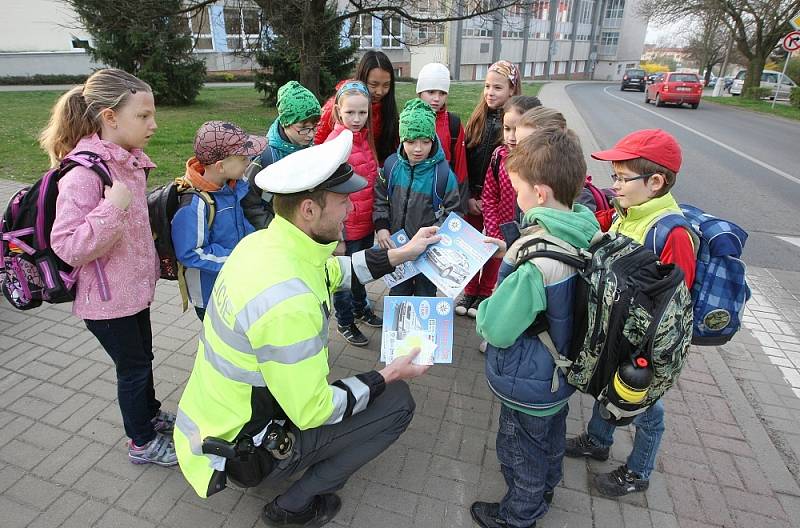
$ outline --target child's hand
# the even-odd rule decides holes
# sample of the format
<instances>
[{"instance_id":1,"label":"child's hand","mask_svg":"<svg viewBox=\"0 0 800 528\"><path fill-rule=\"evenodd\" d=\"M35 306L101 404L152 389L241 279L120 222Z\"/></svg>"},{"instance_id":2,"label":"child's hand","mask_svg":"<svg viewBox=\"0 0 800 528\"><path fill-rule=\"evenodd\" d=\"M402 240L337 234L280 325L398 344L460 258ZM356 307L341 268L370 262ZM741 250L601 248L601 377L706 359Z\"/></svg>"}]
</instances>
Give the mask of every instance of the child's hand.
<instances>
[{"instance_id":1,"label":"child's hand","mask_svg":"<svg viewBox=\"0 0 800 528\"><path fill-rule=\"evenodd\" d=\"M493 254L492 258L502 258L505 254L507 250L507 246L505 241L497 238L489 237L485 237L483 242L489 244L494 244L498 247L497 251Z\"/></svg>"},{"instance_id":2,"label":"child's hand","mask_svg":"<svg viewBox=\"0 0 800 528\"><path fill-rule=\"evenodd\" d=\"M381 229L376 232L377 242L381 248L386 249L394 249L396 246L391 239L391 235L389 230L385 229Z\"/></svg>"},{"instance_id":3,"label":"child's hand","mask_svg":"<svg viewBox=\"0 0 800 528\"><path fill-rule=\"evenodd\" d=\"M468 213L474 216L480 216L482 213L482 208L480 205L480 201L473 198L468 199Z\"/></svg>"},{"instance_id":4,"label":"child's hand","mask_svg":"<svg viewBox=\"0 0 800 528\"><path fill-rule=\"evenodd\" d=\"M105 192L104 194L105 198L118 208L126 211L132 199L132 194L125 184L116 179L111 187L105 185Z\"/></svg>"}]
</instances>

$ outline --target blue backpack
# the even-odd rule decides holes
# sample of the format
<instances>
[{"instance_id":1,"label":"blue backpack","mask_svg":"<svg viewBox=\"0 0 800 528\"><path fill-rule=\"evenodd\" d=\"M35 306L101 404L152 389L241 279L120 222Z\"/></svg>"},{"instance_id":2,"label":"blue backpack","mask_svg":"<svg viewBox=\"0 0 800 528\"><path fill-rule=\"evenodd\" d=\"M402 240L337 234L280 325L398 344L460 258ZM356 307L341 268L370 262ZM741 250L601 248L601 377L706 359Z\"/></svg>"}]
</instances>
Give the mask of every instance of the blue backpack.
<instances>
[{"instance_id":1,"label":"blue backpack","mask_svg":"<svg viewBox=\"0 0 800 528\"><path fill-rule=\"evenodd\" d=\"M739 329L745 304L752 294L746 280L746 266L740 259L748 235L742 228L732 222L715 217L691 205L680 204L683 215L669 214L657 220L646 236L644 245L658 255L662 252L669 234L674 227L685 227L699 242L697 254L695 281L691 289L693 305L693 330L692 345L717 346L728 342Z\"/></svg>"},{"instance_id":2,"label":"blue backpack","mask_svg":"<svg viewBox=\"0 0 800 528\"><path fill-rule=\"evenodd\" d=\"M435 176L432 188L432 203L435 216L437 220L444 214L443 202L446 191L449 176L451 171L450 166L445 158L436 164ZM394 183L392 176L393 172L398 160L398 153L393 153L384 161L383 172L387 182L387 197L391 199Z\"/></svg>"}]
</instances>

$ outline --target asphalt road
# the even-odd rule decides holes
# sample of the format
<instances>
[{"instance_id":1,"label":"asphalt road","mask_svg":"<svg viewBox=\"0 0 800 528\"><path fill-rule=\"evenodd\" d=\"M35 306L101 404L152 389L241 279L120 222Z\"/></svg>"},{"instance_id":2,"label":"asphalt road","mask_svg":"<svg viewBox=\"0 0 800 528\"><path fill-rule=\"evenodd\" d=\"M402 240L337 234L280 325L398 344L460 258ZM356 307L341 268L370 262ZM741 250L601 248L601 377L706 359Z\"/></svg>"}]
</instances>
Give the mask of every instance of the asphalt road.
<instances>
[{"instance_id":1,"label":"asphalt road","mask_svg":"<svg viewBox=\"0 0 800 528\"><path fill-rule=\"evenodd\" d=\"M775 269L800 271L800 123L704 102L694 111L689 106L656 108L653 104L644 105L644 94L636 91L621 92L618 85L593 84L568 85L567 92L577 107L601 148L610 148L619 138L632 131L644 128L661 128L674 135L682 147L683 164L673 191L678 201L693 204L712 214L734 221L747 230L750 236L745 249L744 259L747 264ZM602 175L597 181L609 186L611 182Z\"/></svg>"}]
</instances>

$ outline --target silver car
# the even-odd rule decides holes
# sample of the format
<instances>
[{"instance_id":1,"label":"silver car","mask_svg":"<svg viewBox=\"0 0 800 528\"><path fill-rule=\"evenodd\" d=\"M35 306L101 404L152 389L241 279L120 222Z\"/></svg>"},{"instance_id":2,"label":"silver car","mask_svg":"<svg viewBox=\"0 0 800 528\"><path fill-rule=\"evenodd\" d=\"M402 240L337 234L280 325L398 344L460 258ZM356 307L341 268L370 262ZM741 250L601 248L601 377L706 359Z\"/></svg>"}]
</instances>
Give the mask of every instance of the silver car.
<instances>
[{"instance_id":1,"label":"silver car","mask_svg":"<svg viewBox=\"0 0 800 528\"><path fill-rule=\"evenodd\" d=\"M762 73L760 87L770 89L770 99L774 98L779 79L783 76L781 72L770 70L764 70ZM792 88L797 85L788 76L784 76L778 91L777 99L788 99ZM733 81L729 91L732 95L736 96L741 95L746 74L746 70L742 70L738 72Z\"/></svg>"}]
</instances>

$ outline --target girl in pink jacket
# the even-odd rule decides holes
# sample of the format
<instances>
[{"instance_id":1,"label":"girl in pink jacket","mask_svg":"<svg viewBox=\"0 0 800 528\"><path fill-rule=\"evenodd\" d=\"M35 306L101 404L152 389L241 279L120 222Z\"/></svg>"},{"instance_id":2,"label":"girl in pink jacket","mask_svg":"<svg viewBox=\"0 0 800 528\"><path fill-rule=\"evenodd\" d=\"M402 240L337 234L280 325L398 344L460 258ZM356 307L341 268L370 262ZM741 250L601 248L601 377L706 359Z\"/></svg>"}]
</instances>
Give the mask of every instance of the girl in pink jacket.
<instances>
[{"instance_id":1,"label":"girl in pink jacket","mask_svg":"<svg viewBox=\"0 0 800 528\"><path fill-rule=\"evenodd\" d=\"M346 256L371 247L374 243L374 226L372 218L374 199L374 187L378 172L378 163L375 151L371 127L370 112L370 94L365 84L357 80L348 80L341 85L335 97L334 114L336 125L325 141L330 141L347 128L353 133L353 145L348 161L355 173L365 178L369 184L363 190L350 194L353 209L346 219L344 232ZM356 325L355 320L370 327L382 327L382 320L373 313L368 303L365 287L357 280L353 280L350 291L342 291L334 293L334 303L339 331L348 342L356 346L365 346L369 340Z\"/></svg>"},{"instance_id":2,"label":"girl in pink jacket","mask_svg":"<svg viewBox=\"0 0 800 528\"><path fill-rule=\"evenodd\" d=\"M154 99L149 85L124 71L113 69L96 71L85 83L66 92L55 105L48 125L42 133L40 142L54 166L71 153L88 151L96 154L109 170L113 185L104 187L92 169L75 167L59 181L56 214L51 234L51 245L56 254L69 265L79 268L73 313L82 319L115 363L118 385L118 398L128 442L129 459L136 464L151 463L166 466L177 464L171 433L176 416L160 410L160 403L155 397L152 368L152 336L149 310L160 271L150 227L146 198L146 171L155 166L142 150L156 130Z\"/></svg>"}]
</instances>

